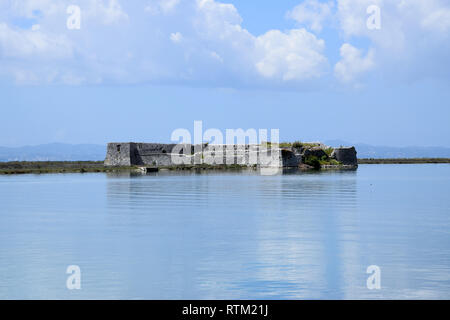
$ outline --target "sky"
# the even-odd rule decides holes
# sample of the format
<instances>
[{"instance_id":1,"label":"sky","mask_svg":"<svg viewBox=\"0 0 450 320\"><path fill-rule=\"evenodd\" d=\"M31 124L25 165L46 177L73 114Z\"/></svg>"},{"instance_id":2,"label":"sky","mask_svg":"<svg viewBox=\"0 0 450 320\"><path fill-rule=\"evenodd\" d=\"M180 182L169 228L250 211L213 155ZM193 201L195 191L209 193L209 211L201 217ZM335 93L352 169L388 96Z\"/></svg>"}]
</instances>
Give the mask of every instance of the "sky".
<instances>
[{"instance_id":1,"label":"sky","mask_svg":"<svg viewBox=\"0 0 450 320\"><path fill-rule=\"evenodd\" d=\"M281 141L318 141L335 140L391 146L450 146L450 0L314 0L298 1L135 0L0 0L0 106L1 110L0 145L9 147L57 142L103 144L112 141L169 142L173 131L181 127L193 131L194 120L203 120L203 129L279 129Z\"/></svg>"}]
</instances>

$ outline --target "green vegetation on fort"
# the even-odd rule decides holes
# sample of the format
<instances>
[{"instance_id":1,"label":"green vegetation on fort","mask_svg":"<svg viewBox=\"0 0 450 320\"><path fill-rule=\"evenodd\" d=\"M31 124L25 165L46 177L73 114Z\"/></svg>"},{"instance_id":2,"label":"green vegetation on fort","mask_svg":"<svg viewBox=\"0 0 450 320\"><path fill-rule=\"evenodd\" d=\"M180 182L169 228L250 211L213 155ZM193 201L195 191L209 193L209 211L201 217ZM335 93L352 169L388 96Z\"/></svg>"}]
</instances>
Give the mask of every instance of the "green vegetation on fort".
<instances>
[{"instance_id":1,"label":"green vegetation on fort","mask_svg":"<svg viewBox=\"0 0 450 320\"><path fill-rule=\"evenodd\" d=\"M311 156L307 156L304 160L305 164L310 166L317 170L318 170L325 166L338 166L336 167L342 166L342 163L334 159L329 158L329 156L323 156L320 158L316 156L312 155Z\"/></svg>"},{"instance_id":2,"label":"green vegetation on fort","mask_svg":"<svg viewBox=\"0 0 450 320\"><path fill-rule=\"evenodd\" d=\"M308 165L317 170L319 170L321 168L321 164L319 158L316 156L309 156L304 159L304 164Z\"/></svg>"},{"instance_id":3,"label":"green vegetation on fort","mask_svg":"<svg viewBox=\"0 0 450 320\"><path fill-rule=\"evenodd\" d=\"M300 141L296 141L294 142L283 142L276 144L277 143L266 142L262 142L261 145L266 147L270 148L272 145L277 146L280 148L297 148L295 149L304 148L309 148L318 147L321 145L318 143L305 143ZM328 148L331 149L330 153L330 155L333 149L333 148Z\"/></svg>"}]
</instances>

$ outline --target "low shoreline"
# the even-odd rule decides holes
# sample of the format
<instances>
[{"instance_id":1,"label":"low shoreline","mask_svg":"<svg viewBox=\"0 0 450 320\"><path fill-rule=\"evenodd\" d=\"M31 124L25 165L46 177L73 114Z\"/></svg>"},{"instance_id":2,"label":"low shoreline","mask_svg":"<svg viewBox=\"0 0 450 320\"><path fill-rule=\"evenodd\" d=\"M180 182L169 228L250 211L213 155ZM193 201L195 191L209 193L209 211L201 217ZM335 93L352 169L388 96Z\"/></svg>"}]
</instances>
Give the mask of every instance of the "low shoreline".
<instances>
[{"instance_id":1,"label":"low shoreline","mask_svg":"<svg viewBox=\"0 0 450 320\"><path fill-rule=\"evenodd\" d=\"M92 173L130 171L139 171L141 167L137 166L106 167L103 161L45 161L27 162L0 162L0 175L19 174L34 174L57 173ZM358 159L358 164L427 164L450 163L450 158L406 158L402 159ZM246 169L250 168L246 166L234 165L211 166L205 165L199 165L197 166L163 167L157 169L174 170L172 171L183 170L236 170ZM336 166L324 165L320 170L334 170L351 169L344 165Z\"/></svg>"},{"instance_id":2,"label":"low shoreline","mask_svg":"<svg viewBox=\"0 0 450 320\"><path fill-rule=\"evenodd\" d=\"M33 174L56 173L73 173L96 172L108 172L111 168L104 167L103 161L40 161L32 162L22 161L20 162L0 162L0 174L6 175L9 174Z\"/></svg>"},{"instance_id":3,"label":"low shoreline","mask_svg":"<svg viewBox=\"0 0 450 320\"><path fill-rule=\"evenodd\" d=\"M450 158L391 158L379 159L369 158L365 158L363 159L358 159L358 164L435 164L450 163Z\"/></svg>"}]
</instances>

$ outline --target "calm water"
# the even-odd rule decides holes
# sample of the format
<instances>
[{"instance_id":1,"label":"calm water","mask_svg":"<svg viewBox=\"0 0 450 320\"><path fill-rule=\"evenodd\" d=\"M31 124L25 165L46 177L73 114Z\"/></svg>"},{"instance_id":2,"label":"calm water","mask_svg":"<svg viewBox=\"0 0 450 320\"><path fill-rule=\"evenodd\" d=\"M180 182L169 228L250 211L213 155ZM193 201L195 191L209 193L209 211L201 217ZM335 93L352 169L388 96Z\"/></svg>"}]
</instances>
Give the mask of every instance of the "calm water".
<instances>
[{"instance_id":1,"label":"calm water","mask_svg":"<svg viewBox=\"0 0 450 320\"><path fill-rule=\"evenodd\" d=\"M0 176L0 298L42 298L209 299L274 299L427 298L450 299L450 165L363 165L355 172L333 172L263 176L254 173L158 174L143 176L90 174ZM369 290L366 286L366 267L377 264L381 270L381 290ZM67 290L67 265L78 265L81 269L82 290Z\"/></svg>"}]
</instances>

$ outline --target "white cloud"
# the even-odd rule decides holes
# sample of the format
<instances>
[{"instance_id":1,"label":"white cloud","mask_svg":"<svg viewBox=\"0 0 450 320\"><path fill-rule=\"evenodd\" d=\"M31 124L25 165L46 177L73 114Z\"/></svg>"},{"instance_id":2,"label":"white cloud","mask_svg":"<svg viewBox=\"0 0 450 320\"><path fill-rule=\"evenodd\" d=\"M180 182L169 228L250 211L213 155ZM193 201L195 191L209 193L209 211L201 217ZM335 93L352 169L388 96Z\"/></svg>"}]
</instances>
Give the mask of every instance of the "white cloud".
<instances>
[{"instance_id":1,"label":"white cloud","mask_svg":"<svg viewBox=\"0 0 450 320\"><path fill-rule=\"evenodd\" d=\"M340 28L346 38L357 36L367 37L377 46L396 50L410 47L418 44L413 40L419 40L422 38L430 36L430 32L441 39L448 38L450 29L450 4L448 1L434 0L398 0L394 1L374 0L338 0L338 6L337 15L340 22ZM369 30L366 26L366 21L368 17L365 10L371 5L375 5L380 6L382 26L380 30Z\"/></svg>"},{"instance_id":2,"label":"white cloud","mask_svg":"<svg viewBox=\"0 0 450 320\"><path fill-rule=\"evenodd\" d=\"M162 0L160 5L162 9L165 13L173 11L178 4L179 4L179 0L164 0L163 2Z\"/></svg>"},{"instance_id":3,"label":"white cloud","mask_svg":"<svg viewBox=\"0 0 450 320\"><path fill-rule=\"evenodd\" d=\"M216 52L213 51L209 54L211 54L211 58L212 56L214 60L215 59L221 63L223 63L223 60L221 56L216 53Z\"/></svg>"},{"instance_id":4,"label":"white cloud","mask_svg":"<svg viewBox=\"0 0 450 320\"><path fill-rule=\"evenodd\" d=\"M65 10L66 7L64 3L60 1L48 0L11 0L8 7L10 13L23 17L27 18L31 18L35 17L38 11L44 13L48 16L53 15Z\"/></svg>"},{"instance_id":5,"label":"white cloud","mask_svg":"<svg viewBox=\"0 0 450 320\"><path fill-rule=\"evenodd\" d=\"M81 15L83 20L87 19L93 21L108 25L128 20L128 15L122 8L118 0L80 0L76 1L62 0L57 1L51 0L11 0L10 5L6 8L8 14L28 18L42 18L48 22L54 18L58 18L63 21L66 16L66 10L69 5L78 5L81 9Z\"/></svg>"},{"instance_id":6,"label":"white cloud","mask_svg":"<svg viewBox=\"0 0 450 320\"><path fill-rule=\"evenodd\" d=\"M292 10L288 12L287 16L292 19L296 20L299 24L305 25L313 31L318 32L322 31L323 25L326 21L331 19L332 15L332 9L334 6L334 1L324 2L320 2L317 0L306 0L292 9Z\"/></svg>"},{"instance_id":7,"label":"white cloud","mask_svg":"<svg viewBox=\"0 0 450 320\"><path fill-rule=\"evenodd\" d=\"M294 29L283 32L279 30L271 30L257 37L253 35L241 26L242 19L233 5L220 3L212 0L197 0L198 15L195 24L196 31L200 38L207 43L213 43L216 47L216 54L220 55L222 61L230 63L232 69L242 74L244 78L252 78L255 83L268 82L276 83L297 82L320 77L329 63L323 53L325 42L304 29Z\"/></svg>"},{"instance_id":8,"label":"white cloud","mask_svg":"<svg viewBox=\"0 0 450 320\"><path fill-rule=\"evenodd\" d=\"M144 10L149 13L155 15L162 13L163 14L168 14L174 11L180 2L180 0L154 0L150 2L145 6Z\"/></svg>"},{"instance_id":9,"label":"white cloud","mask_svg":"<svg viewBox=\"0 0 450 320\"><path fill-rule=\"evenodd\" d=\"M310 32L320 32L326 25L336 28L334 35L331 28L322 37L335 37L341 40L341 59L335 64L334 75L342 82L362 81L368 73L392 73L407 79L450 75L450 4L443 0L324 0L305 0L288 13L289 17L296 20L302 26L289 30L271 30L258 36L243 28L243 20L235 6L215 0L147 0L135 1L113 0L76 0L81 9L81 29L75 31L66 29L67 6L74 3L70 0L11 0L0 3L0 73L22 82L29 82L96 83L104 82L123 83L184 83L219 86L286 86L300 88L306 83L329 78L332 72L326 53L339 50L335 47L326 47L325 40ZM370 30L366 27L367 7L374 4L380 6L382 23L381 30ZM16 22L29 19L25 26Z\"/></svg>"},{"instance_id":10,"label":"white cloud","mask_svg":"<svg viewBox=\"0 0 450 320\"><path fill-rule=\"evenodd\" d=\"M35 59L43 59L47 60L54 59L67 59L72 57L73 52L73 48L71 43L65 36L61 35L52 36L39 31L35 24L31 30L13 29L4 23L0 23L0 57L4 58Z\"/></svg>"},{"instance_id":11,"label":"white cloud","mask_svg":"<svg viewBox=\"0 0 450 320\"><path fill-rule=\"evenodd\" d=\"M448 33L450 30L450 6L445 7L443 6L436 6L436 3L434 8L426 10L426 13L422 17L420 22L422 27L427 30L443 33Z\"/></svg>"},{"instance_id":12,"label":"white cloud","mask_svg":"<svg viewBox=\"0 0 450 320\"><path fill-rule=\"evenodd\" d=\"M337 0L337 17L340 23L340 30L347 41L364 38L369 40L369 47L374 48L377 53L376 58L377 72L390 74L390 78L402 78L410 80L445 75L450 75L450 2L441 0L398 0L394 1L378 0ZM369 30L366 25L367 16L366 9L371 5L376 5L380 7L381 13L381 30Z\"/></svg>"},{"instance_id":13,"label":"white cloud","mask_svg":"<svg viewBox=\"0 0 450 320\"><path fill-rule=\"evenodd\" d=\"M28 76L31 82L39 82L39 78L43 77L42 81L70 83L70 84L107 82L122 83L156 82L173 83L186 82L222 86L240 86L281 85L319 78L329 63L323 53L325 42L304 29L296 29L284 31L272 30L257 37L242 27L242 19L234 5L212 0L181 1L175 0L146 2L142 4L113 0L80 1L82 25L80 30L70 31L65 28L66 5L71 4L69 0L59 1L60 6L53 7L52 2L43 0L27 0L10 9L10 13L32 16L42 28L35 31L15 28L16 35L0 42L0 52L7 52L15 63L0 62L13 75L23 83ZM58 64L36 57L36 52L56 54L63 61ZM11 26L6 24L2 27L11 35ZM27 61L34 61L35 65L31 69ZM37 43L30 45L30 38ZM36 9L42 13L36 15Z\"/></svg>"},{"instance_id":14,"label":"white cloud","mask_svg":"<svg viewBox=\"0 0 450 320\"><path fill-rule=\"evenodd\" d=\"M342 59L336 64L334 69L335 75L339 80L345 83L349 83L353 82L358 79L359 76L368 71L373 69L375 65L374 60L374 50L370 49L366 56L363 56L363 52L360 50L345 42L340 49L340 54Z\"/></svg>"},{"instance_id":15,"label":"white cloud","mask_svg":"<svg viewBox=\"0 0 450 320\"><path fill-rule=\"evenodd\" d=\"M105 24L112 24L117 23L128 20L128 16L123 10L121 6L117 0L101 1L103 0L91 0L91 9L88 9L88 14L92 14L97 17L98 16L102 17Z\"/></svg>"},{"instance_id":16,"label":"white cloud","mask_svg":"<svg viewBox=\"0 0 450 320\"><path fill-rule=\"evenodd\" d=\"M256 67L259 73L265 77L285 81L311 79L320 77L323 73L323 69L327 64L327 60L322 53L325 45L323 40L319 40L312 34L303 29L295 29L285 33L278 30L272 30L261 36L256 39L256 44L257 54L262 56L256 63Z\"/></svg>"},{"instance_id":17,"label":"white cloud","mask_svg":"<svg viewBox=\"0 0 450 320\"><path fill-rule=\"evenodd\" d=\"M181 33L179 32L175 32L177 33L171 33L170 38L174 43L177 43L181 41L182 39L183 38Z\"/></svg>"}]
</instances>

